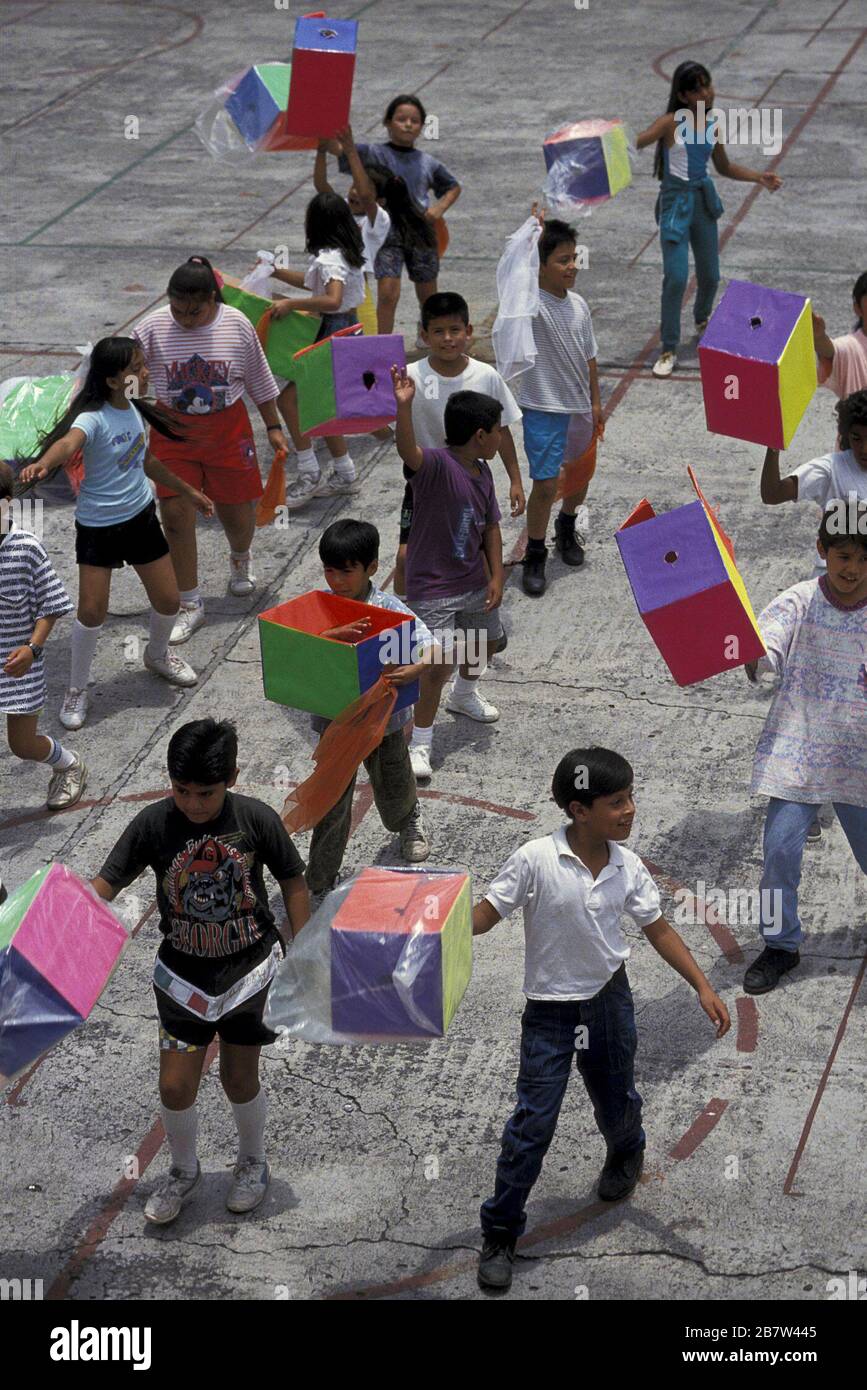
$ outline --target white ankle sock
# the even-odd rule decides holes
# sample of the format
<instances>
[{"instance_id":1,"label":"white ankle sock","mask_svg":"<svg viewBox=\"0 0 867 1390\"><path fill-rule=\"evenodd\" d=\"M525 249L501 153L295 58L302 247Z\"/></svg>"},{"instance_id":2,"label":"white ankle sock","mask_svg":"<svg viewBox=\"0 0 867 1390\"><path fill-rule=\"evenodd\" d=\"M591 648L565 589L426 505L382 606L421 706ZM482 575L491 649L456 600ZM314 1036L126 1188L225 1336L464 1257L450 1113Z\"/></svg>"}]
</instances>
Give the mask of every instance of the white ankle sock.
<instances>
[{"instance_id":1,"label":"white ankle sock","mask_svg":"<svg viewBox=\"0 0 867 1390\"><path fill-rule=\"evenodd\" d=\"M197 1166L196 1144L198 1125L197 1103L184 1110L171 1110L161 1104L161 1118L170 1147L172 1164L186 1173L195 1174Z\"/></svg>"},{"instance_id":2,"label":"white ankle sock","mask_svg":"<svg viewBox=\"0 0 867 1390\"><path fill-rule=\"evenodd\" d=\"M76 617L71 636L71 663L70 688L78 690L86 690L89 681L92 662L103 625L95 627L86 627Z\"/></svg>"},{"instance_id":3,"label":"white ankle sock","mask_svg":"<svg viewBox=\"0 0 867 1390\"><path fill-rule=\"evenodd\" d=\"M297 450L297 463L299 474L309 477L318 477L320 472L320 467L315 455L314 449L311 447L305 450Z\"/></svg>"},{"instance_id":4,"label":"white ankle sock","mask_svg":"<svg viewBox=\"0 0 867 1390\"><path fill-rule=\"evenodd\" d=\"M151 657L157 660L165 658L168 648L169 639L179 614L169 615L162 615L151 608L149 623L149 642L148 646Z\"/></svg>"},{"instance_id":5,"label":"white ankle sock","mask_svg":"<svg viewBox=\"0 0 867 1390\"><path fill-rule=\"evenodd\" d=\"M199 586L187 591L180 591L179 597L182 606L188 608L201 606L202 602Z\"/></svg>"},{"instance_id":6,"label":"white ankle sock","mask_svg":"<svg viewBox=\"0 0 867 1390\"><path fill-rule=\"evenodd\" d=\"M250 551L249 548L242 552L237 552L233 550L230 550L230 556L233 561L239 562L245 560L249 560L250 556Z\"/></svg>"},{"instance_id":7,"label":"white ankle sock","mask_svg":"<svg viewBox=\"0 0 867 1390\"><path fill-rule=\"evenodd\" d=\"M348 482L354 481L356 477L356 467L351 457L348 453L332 460L334 471L337 476L341 481Z\"/></svg>"},{"instance_id":8,"label":"white ankle sock","mask_svg":"<svg viewBox=\"0 0 867 1390\"><path fill-rule=\"evenodd\" d=\"M264 1090L260 1088L259 1092L250 1102L237 1104L230 1101L238 1133L238 1161L246 1157L251 1157L261 1162L265 1160L264 1139L264 1130L267 1113L267 1100Z\"/></svg>"},{"instance_id":9,"label":"white ankle sock","mask_svg":"<svg viewBox=\"0 0 867 1390\"><path fill-rule=\"evenodd\" d=\"M469 697L477 687L479 678L473 679L464 678L459 672L454 679L453 689L453 693L459 697Z\"/></svg>"},{"instance_id":10,"label":"white ankle sock","mask_svg":"<svg viewBox=\"0 0 867 1390\"><path fill-rule=\"evenodd\" d=\"M57 741L49 735L45 736L49 738L51 746L49 753L43 761L55 771L61 771L66 770L73 765L76 756L74 752L66 749Z\"/></svg>"},{"instance_id":11,"label":"white ankle sock","mask_svg":"<svg viewBox=\"0 0 867 1390\"><path fill-rule=\"evenodd\" d=\"M426 728L421 727L416 724L413 728L411 742L411 746L418 748L424 747L431 748L433 735L433 725Z\"/></svg>"}]
</instances>

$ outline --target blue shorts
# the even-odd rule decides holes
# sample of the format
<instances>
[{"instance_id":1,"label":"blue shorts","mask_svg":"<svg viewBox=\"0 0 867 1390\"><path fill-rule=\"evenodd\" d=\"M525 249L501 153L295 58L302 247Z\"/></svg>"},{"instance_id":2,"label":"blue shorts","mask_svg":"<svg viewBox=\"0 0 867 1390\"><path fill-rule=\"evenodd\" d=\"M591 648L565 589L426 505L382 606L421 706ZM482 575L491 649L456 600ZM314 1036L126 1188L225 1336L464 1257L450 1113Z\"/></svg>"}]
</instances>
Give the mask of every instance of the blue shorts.
<instances>
[{"instance_id":1,"label":"blue shorts","mask_svg":"<svg viewBox=\"0 0 867 1390\"><path fill-rule=\"evenodd\" d=\"M563 413L522 407L523 415L522 422L524 446L528 461L530 474L532 480L545 480L557 477L563 464L581 457L590 443L593 435L593 422L591 414Z\"/></svg>"}]
</instances>

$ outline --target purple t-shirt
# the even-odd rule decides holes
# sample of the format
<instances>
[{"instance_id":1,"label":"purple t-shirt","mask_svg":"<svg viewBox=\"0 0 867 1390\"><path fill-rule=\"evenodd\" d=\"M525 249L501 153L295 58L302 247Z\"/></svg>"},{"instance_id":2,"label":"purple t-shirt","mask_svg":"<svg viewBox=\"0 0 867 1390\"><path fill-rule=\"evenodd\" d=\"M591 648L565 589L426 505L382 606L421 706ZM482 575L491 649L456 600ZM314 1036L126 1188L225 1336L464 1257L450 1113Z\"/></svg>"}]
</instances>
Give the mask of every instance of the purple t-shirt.
<instances>
[{"instance_id":1,"label":"purple t-shirt","mask_svg":"<svg viewBox=\"0 0 867 1390\"><path fill-rule=\"evenodd\" d=\"M487 462L476 460L477 475L472 474L448 448L422 450L423 462L417 471L404 470L413 490L414 510L406 563L407 601L428 600L468 593L485 587L487 580L483 557L483 538L485 527L499 523L501 515L496 499L493 478Z\"/></svg>"}]
</instances>

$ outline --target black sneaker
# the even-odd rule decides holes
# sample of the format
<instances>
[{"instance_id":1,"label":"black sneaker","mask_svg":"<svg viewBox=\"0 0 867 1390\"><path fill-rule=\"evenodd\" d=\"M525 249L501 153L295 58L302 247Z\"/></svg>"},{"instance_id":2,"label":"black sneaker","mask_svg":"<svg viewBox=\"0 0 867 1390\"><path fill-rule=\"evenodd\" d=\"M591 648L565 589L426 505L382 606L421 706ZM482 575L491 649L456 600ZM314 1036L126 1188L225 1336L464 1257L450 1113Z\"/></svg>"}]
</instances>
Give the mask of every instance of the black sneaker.
<instances>
[{"instance_id":1,"label":"black sneaker","mask_svg":"<svg viewBox=\"0 0 867 1390\"><path fill-rule=\"evenodd\" d=\"M643 1166L645 1146L643 1145L638 1149L624 1156L611 1155L606 1161L601 1172L597 1190L600 1198L606 1201L618 1201L630 1195L637 1185Z\"/></svg>"},{"instance_id":2,"label":"black sneaker","mask_svg":"<svg viewBox=\"0 0 867 1390\"><path fill-rule=\"evenodd\" d=\"M555 546L564 563L569 566L578 567L584 564L585 553L580 534L576 531L574 517L567 519L561 512L555 520Z\"/></svg>"},{"instance_id":3,"label":"black sneaker","mask_svg":"<svg viewBox=\"0 0 867 1390\"><path fill-rule=\"evenodd\" d=\"M484 1236L483 1248L479 1259L478 1272L478 1283L482 1288L500 1291L508 1290L512 1282L516 1240L502 1233L493 1233Z\"/></svg>"},{"instance_id":4,"label":"black sneaker","mask_svg":"<svg viewBox=\"0 0 867 1390\"><path fill-rule=\"evenodd\" d=\"M527 551L521 562L523 566L522 586L525 593L531 596L541 596L545 592L547 585L545 569L547 554L547 549L543 549L540 553Z\"/></svg>"},{"instance_id":5,"label":"black sneaker","mask_svg":"<svg viewBox=\"0 0 867 1390\"><path fill-rule=\"evenodd\" d=\"M747 970L744 977L743 988L747 994L763 994L774 989L782 976L800 964L800 955L798 951L791 952L767 946Z\"/></svg>"}]
</instances>

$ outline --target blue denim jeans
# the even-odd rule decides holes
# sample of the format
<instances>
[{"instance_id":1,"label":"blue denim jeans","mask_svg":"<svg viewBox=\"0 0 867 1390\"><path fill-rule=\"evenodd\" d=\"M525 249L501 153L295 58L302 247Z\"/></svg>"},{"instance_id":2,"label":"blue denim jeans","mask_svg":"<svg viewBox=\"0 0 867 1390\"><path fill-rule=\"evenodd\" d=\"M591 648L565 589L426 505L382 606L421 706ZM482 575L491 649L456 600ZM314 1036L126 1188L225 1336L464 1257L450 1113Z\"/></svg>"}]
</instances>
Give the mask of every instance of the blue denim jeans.
<instances>
[{"instance_id":1,"label":"blue denim jeans","mask_svg":"<svg viewBox=\"0 0 867 1390\"><path fill-rule=\"evenodd\" d=\"M798 913L798 894L803 854L808 832L820 809L817 805L770 798L764 828L764 866L760 884L761 918L761 933L766 945L795 953L804 935ZM834 810L861 869L867 874L867 808L835 802Z\"/></svg>"},{"instance_id":2,"label":"blue denim jeans","mask_svg":"<svg viewBox=\"0 0 867 1390\"><path fill-rule=\"evenodd\" d=\"M591 999L579 1002L527 1001L522 1020L521 1058L517 1082L517 1105L505 1128L497 1168L495 1194L483 1203L480 1213L483 1233L498 1232L517 1239L526 1226L525 1206L556 1128L574 1058L591 1101L597 1126L606 1141L608 1155L631 1153L644 1144L645 1136L641 1123L641 1098L634 1085L634 1062L637 1040L633 1003L625 966L621 966L604 988ZM577 1028L586 1026L586 1047L584 1036L576 1037Z\"/></svg>"}]
</instances>

